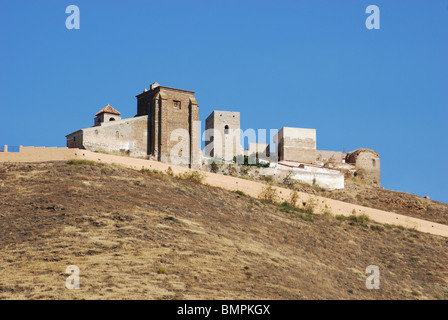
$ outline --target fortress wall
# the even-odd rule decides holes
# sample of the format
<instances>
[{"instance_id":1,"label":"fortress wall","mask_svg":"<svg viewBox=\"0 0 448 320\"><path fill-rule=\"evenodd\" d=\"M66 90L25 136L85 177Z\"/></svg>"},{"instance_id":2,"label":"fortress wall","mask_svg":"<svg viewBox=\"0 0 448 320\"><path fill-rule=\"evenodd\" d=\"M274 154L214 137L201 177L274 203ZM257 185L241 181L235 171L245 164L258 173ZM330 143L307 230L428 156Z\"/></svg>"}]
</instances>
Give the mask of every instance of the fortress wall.
<instances>
[{"instance_id":1,"label":"fortress wall","mask_svg":"<svg viewBox=\"0 0 448 320\"><path fill-rule=\"evenodd\" d=\"M20 152L4 152L0 153L0 162L35 162L58 161L64 161L75 158L75 154L74 150L78 149L59 148L53 147L48 148L44 147L24 147L20 146Z\"/></svg>"},{"instance_id":2,"label":"fortress wall","mask_svg":"<svg viewBox=\"0 0 448 320\"><path fill-rule=\"evenodd\" d=\"M317 150L316 149L316 154L317 160L325 162L328 161L332 160L332 162L339 163L343 163L345 158L345 155L341 152L337 151Z\"/></svg>"},{"instance_id":3,"label":"fortress wall","mask_svg":"<svg viewBox=\"0 0 448 320\"><path fill-rule=\"evenodd\" d=\"M82 137L76 139L82 140L82 145L76 145L79 147L94 151L117 152L129 153L130 156L139 157L146 157L148 144L147 130L148 122L148 116L142 116L133 118L125 119L102 123L101 126L98 126L82 129ZM66 140L69 141L70 137Z\"/></svg>"}]
</instances>

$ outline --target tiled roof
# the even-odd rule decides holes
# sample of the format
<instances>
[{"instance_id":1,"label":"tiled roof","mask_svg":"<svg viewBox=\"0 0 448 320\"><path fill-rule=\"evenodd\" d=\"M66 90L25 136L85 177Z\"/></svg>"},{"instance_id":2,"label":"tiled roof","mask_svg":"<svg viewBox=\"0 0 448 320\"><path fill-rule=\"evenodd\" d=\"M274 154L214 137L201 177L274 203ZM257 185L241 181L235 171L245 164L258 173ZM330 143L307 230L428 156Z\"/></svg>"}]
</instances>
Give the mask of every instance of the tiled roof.
<instances>
[{"instance_id":1,"label":"tiled roof","mask_svg":"<svg viewBox=\"0 0 448 320\"><path fill-rule=\"evenodd\" d=\"M108 113L113 114L120 115L120 112L119 112L111 106L108 103L108 105L95 114L97 116L103 113Z\"/></svg>"}]
</instances>

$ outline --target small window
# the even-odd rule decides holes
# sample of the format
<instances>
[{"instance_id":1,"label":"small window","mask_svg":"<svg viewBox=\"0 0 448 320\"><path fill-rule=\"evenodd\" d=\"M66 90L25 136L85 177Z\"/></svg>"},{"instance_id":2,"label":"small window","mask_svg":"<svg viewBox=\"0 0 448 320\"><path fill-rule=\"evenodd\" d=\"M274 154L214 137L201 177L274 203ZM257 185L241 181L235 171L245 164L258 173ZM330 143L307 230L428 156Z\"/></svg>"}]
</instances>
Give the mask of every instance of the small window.
<instances>
[{"instance_id":1,"label":"small window","mask_svg":"<svg viewBox=\"0 0 448 320\"><path fill-rule=\"evenodd\" d=\"M74 136L73 139L74 143L76 140L76 136Z\"/></svg>"},{"instance_id":2,"label":"small window","mask_svg":"<svg viewBox=\"0 0 448 320\"><path fill-rule=\"evenodd\" d=\"M225 134L229 134L229 126L227 125L225 125L224 132Z\"/></svg>"},{"instance_id":3,"label":"small window","mask_svg":"<svg viewBox=\"0 0 448 320\"><path fill-rule=\"evenodd\" d=\"M111 121L115 121L115 118L112 117L108 120Z\"/></svg>"},{"instance_id":4,"label":"small window","mask_svg":"<svg viewBox=\"0 0 448 320\"><path fill-rule=\"evenodd\" d=\"M372 166L375 167L376 167L376 163L375 159L372 159Z\"/></svg>"},{"instance_id":5,"label":"small window","mask_svg":"<svg viewBox=\"0 0 448 320\"><path fill-rule=\"evenodd\" d=\"M174 108L178 110L181 110L181 101L178 101L174 100Z\"/></svg>"}]
</instances>

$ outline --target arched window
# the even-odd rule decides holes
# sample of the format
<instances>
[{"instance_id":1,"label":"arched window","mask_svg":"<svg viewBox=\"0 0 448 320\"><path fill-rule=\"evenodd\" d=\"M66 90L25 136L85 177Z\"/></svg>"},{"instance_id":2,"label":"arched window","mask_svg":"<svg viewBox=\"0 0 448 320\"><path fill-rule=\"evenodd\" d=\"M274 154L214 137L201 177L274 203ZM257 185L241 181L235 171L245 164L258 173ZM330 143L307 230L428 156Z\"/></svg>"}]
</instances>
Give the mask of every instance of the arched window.
<instances>
[{"instance_id":1,"label":"arched window","mask_svg":"<svg viewBox=\"0 0 448 320\"><path fill-rule=\"evenodd\" d=\"M112 117L108 120L111 121L115 121L115 118Z\"/></svg>"},{"instance_id":2,"label":"arched window","mask_svg":"<svg viewBox=\"0 0 448 320\"><path fill-rule=\"evenodd\" d=\"M229 126L227 125L225 125L224 132L225 134L229 134Z\"/></svg>"}]
</instances>

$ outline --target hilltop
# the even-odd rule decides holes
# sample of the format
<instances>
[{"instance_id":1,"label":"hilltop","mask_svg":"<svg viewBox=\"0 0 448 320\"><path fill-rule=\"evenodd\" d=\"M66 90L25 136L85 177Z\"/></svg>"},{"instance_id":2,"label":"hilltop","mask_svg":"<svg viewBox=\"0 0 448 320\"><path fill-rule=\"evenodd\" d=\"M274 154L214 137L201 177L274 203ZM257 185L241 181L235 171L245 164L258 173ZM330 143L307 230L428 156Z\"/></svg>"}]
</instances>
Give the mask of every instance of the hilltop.
<instances>
[{"instance_id":1,"label":"hilltop","mask_svg":"<svg viewBox=\"0 0 448 320\"><path fill-rule=\"evenodd\" d=\"M0 164L0 245L2 249L0 260L0 299L392 299L448 299L448 239L396 226L381 225L371 221L346 219L300 211L287 205L279 205L248 197L243 193L232 192L204 185L193 179L173 177L163 173L146 170L142 172L111 165L81 161L67 163L63 162L18 164ZM330 192L303 185L304 191L374 206L388 206L399 213L447 224L448 205L411 195L378 189L372 189L353 183L346 191ZM381 272L381 290L366 290L366 266L379 265ZM80 268L81 290L65 289L66 267L73 264Z\"/></svg>"}]
</instances>

